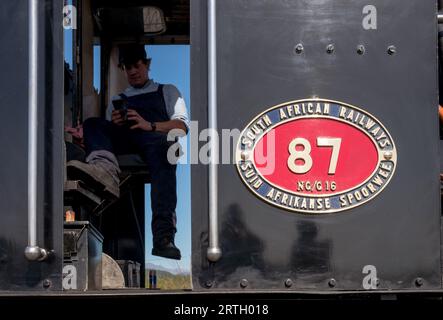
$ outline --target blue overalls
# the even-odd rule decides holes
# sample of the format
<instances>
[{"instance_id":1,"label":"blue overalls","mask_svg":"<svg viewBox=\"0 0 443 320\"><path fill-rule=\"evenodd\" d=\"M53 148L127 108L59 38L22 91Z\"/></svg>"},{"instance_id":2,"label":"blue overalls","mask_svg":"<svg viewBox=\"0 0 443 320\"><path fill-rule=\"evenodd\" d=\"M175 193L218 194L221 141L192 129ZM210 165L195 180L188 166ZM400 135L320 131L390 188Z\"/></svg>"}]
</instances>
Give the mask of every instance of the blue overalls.
<instances>
[{"instance_id":1,"label":"blue overalls","mask_svg":"<svg viewBox=\"0 0 443 320\"><path fill-rule=\"evenodd\" d=\"M167 151L170 144L167 140L166 134L157 132L149 132L139 129L129 129L130 125L118 126L111 122L100 118L88 118L83 125L85 148L88 156L92 151L105 150L117 154L139 154L147 165L151 176L151 197L152 219L151 223L154 245L165 238L173 240L176 229L176 215L175 210L177 201L176 188L176 165L168 163L167 156ZM152 122L161 122L170 120L167 112L163 94L163 86L159 84L158 91L126 97L130 109L136 110L138 114L146 120Z\"/></svg>"}]
</instances>

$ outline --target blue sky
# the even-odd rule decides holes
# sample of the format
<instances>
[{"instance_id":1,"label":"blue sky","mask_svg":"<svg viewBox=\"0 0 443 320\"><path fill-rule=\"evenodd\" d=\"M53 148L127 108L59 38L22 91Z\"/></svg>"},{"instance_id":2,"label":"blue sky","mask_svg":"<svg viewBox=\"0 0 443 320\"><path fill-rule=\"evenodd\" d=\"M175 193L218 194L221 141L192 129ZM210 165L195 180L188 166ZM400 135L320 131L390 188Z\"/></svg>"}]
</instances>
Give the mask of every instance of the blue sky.
<instances>
[{"instance_id":1,"label":"blue sky","mask_svg":"<svg viewBox=\"0 0 443 320\"><path fill-rule=\"evenodd\" d=\"M177 194L178 200L176 214L177 212L177 224L176 245L181 249L182 255L182 260L178 261L156 257L150 254L152 243L150 226L151 214L149 199L150 185L146 185L146 193L147 197L146 210L146 219L147 223L145 228L147 237L146 242L146 261L152 263L175 269L179 269L185 271L190 271L191 261L191 208L190 164L179 164L177 167ZM174 84L182 94L186 102L189 113L190 109L190 53L189 46L178 45L164 46L166 45L147 46L147 53L152 59L150 77L157 82Z\"/></svg>"},{"instance_id":2,"label":"blue sky","mask_svg":"<svg viewBox=\"0 0 443 320\"><path fill-rule=\"evenodd\" d=\"M177 212L177 232L175 241L177 246L181 249L183 259L179 261L161 258L151 255L152 243L152 235L150 225L152 213L150 206L150 185L146 185L145 189L146 195L146 223L145 227L146 235L146 252L145 259L147 263L151 263L171 269L190 272L191 266L191 225L190 164L179 164L177 167L177 192L178 200L176 214ZM189 46L179 45L159 45L155 46L146 46L147 52L152 59L150 78L157 82L173 84L178 88L186 102L189 113L190 109L190 53ZM98 90L100 87L99 77L100 65L100 49L98 46L94 48L94 85ZM65 30L65 59L72 68L72 32Z\"/></svg>"}]
</instances>

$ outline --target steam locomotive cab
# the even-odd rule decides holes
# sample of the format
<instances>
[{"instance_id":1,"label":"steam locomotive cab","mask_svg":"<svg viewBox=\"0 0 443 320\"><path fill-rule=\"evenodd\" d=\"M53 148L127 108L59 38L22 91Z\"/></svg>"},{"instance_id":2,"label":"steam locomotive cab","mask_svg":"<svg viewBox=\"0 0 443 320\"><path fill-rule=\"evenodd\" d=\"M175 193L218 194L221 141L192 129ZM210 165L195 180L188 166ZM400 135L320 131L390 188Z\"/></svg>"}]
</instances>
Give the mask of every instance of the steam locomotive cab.
<instances>
[{"instance_id":1,"label":"steam locomotive cab","mask_svg":"<svg viewBox=\"0 0 443 320\"><path fill-rule=\"evenodd\" d=\"M439 18L436 1L355 1L348 3L337 1L140 0L120 1L81 0L66 3L38 0L1 2L1 11L20 14L0 19L0 27L4 30L0 80L4 114L14 121L5 121L1 128L2 152L0 218L0 296L16 291L56 292L63 295L76 292L105 294L119 289L136 288L138 294L156 294L156 272L146 264L146 220L147 186L153 180L145 162L136 154L119 155L120 177L120 199L110 198L99 184L68 177L65 165L72 160L87 161L80 127L89 117L105 117L113 97L129 85L119 65L119 45L139 43L148 47L190 45L190 105L191 123L187 140L181 140L182 160L191 170L189 197L192 226L192 275L187 288L199 293L251 292L310 293L395 293L428 292L442 294L440 145L439 130L439 66L438 62ZM176 72L163 65L171 76Z\"/></svg>"}]
</instances>

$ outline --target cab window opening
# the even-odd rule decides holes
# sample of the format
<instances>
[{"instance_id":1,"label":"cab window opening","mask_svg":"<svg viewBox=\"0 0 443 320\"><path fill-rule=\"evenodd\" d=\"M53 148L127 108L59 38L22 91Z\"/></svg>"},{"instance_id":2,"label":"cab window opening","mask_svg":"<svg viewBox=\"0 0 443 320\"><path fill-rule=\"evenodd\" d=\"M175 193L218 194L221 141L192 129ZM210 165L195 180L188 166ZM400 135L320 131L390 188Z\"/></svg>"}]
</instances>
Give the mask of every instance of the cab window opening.
<instances>
[{"instance_id":1,"label":"cab window opening","mask_svg":"<svg viewBox=\"0 0 443 320\"><path fill-rule=\"evenodd\" d=\"M75 31L65 29L65 78L66 82L65 105L66 180L65 185L65 232L73 229L72 225L84 222L102 237L103 269L118 265L125 280L103 278L102 288L117 289L130 286L155 289L190 289L191 242L190 185L190 166L185 164L169 165L165 170L156 158L165 152L168 142L164 139L168 131L175 128L187 130L189 118L190 86L189 21L185 24L187 11L180 7L182 18L170 19L176 30L169 34L167 29L154 26L157 22L165 21L163 15L178 14L173 12L176 0L171 2L163 8L151 8L148 0L143 7L137 6L117 7L112 3L85 0L78 4L82 9L78 14L78 27ZM123 17L143 15L144 30L148 33L141 38L135 32L137 25L125 25L116 32L115 27ZM128 280L128 269L139 270L137 281ZM74 257L65 251L65 266L73 264ZM168 213L160 212L169 206ZM179 142L189 138L185 135ZM145 147L146 143L154 145Z\"/></svg>"}]
</instances>

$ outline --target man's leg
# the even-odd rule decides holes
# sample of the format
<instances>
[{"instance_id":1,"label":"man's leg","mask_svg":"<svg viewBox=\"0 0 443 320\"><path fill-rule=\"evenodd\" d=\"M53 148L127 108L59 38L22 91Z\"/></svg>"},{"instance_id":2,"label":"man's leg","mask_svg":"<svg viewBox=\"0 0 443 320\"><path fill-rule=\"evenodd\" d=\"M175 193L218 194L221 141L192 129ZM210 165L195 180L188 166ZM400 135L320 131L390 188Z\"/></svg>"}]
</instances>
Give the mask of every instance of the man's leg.
<instances>
[{"instance_id":1,"label":"man's leg","mask_svg":"<svg viewBox=\"0 0 443 320\"><path fill-rule=\"evenodd\" d=\"M175 211L177 202L176 187L176 165L168 163L167 156L168 144L164 135L156 134L144 134L145 137L141 153L148 166L151 177L151 197L152 219L151 225L153 236L154 247L152 253L159 256L175 259L181 259L180 251L175 247L174 240L176 229L176 215Z\"/></svg>"},{"instance_id":2,"label":"man's leg","mask_svg":"<svg viewBox=\"0 0 443 320\"><path fill-rule=\"evenodd\" d=\"M119 143L117 137L124 134L119 128L108 121L98 118L89 118L83 124L84 140L87 154L86 163L78 161L70 161L67 165L68 175L72 178L77 178L94 185L95 187L100 185L104 186L105 191L109 192L114 197L119 197L119 179L118 174L120 172L115 154Z\"/></svg>"}]
</instances>

